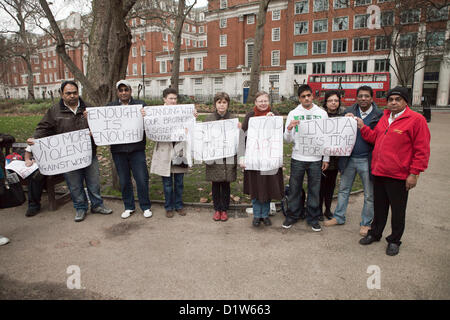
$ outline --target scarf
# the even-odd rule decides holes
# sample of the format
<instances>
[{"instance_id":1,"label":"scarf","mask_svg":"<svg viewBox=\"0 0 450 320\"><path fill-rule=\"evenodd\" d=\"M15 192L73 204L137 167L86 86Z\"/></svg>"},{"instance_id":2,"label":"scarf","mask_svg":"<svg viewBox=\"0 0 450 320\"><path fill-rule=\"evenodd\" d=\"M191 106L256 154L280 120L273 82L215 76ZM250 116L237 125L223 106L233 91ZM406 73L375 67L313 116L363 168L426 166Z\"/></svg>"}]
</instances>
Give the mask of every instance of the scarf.
<instances>
[{"instance_id":1,"label":"scarf","mask_svg":"<svg viewBox=\"0 0 450 320\"><path fill-rule=\"evenodd\" d=\"M253 109L255 116L264 116L271 111L270 105L267 110L263 111L260 111L255 105Z\"/></svg>"}]
</instances>

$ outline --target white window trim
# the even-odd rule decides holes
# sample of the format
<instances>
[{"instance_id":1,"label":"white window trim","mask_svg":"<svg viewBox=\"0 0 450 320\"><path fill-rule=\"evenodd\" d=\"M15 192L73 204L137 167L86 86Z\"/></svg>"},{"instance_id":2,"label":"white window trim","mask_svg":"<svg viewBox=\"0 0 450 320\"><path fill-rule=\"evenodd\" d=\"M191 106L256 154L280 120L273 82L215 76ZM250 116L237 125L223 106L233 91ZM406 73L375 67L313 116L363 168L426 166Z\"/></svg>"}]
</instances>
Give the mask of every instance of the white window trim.
<instances>
[{"instance_id":1,"label":"white window trim","mask_svg":"<svg viewBox=\"0 0 450 320\"><path fill-rule=\"evenodd\" d=\"M294 36L300 35L304 35L309 33L309 21L295 21L294 24ZM306 25L307 32L305 33L295 33L296 31L296 26L295 28L296 23L303 23L306 22L307 26Z\"/></svg>"},{"instance_id":2,"label":"white window trim","mask_svg":"<svg viewBox=\"0 0 450 320\"><path fill-rule=\"evenodd\" d=\"M281 51L279 50L272 50L271 53L271 66L280 66L281 60ZM278 53L278 64L273 64L274 56L275 53Z\"/></svg>"},{"instance_id":3,"label":"white window trim","mask_svg":"<svg viewBox=\"0 0 450 320\"><path fill-rule=\"evenodd\" d=\"M335 54L348 53L348 45L349 43L348 38L339 38L337 39L332 39L332 48L331 53ZM347 42L346 46L346 50L341 52L333 51L334 47L334 41L338 41L339 40L346 40Z\"/></svg>"},{"instance_id":4,"label":"white window trim","mask_svg":"<svg viewBox=\"0 0 450 320\"><path fill-rule=\"evenodd\" d=\"M279 9L275 10L273 10L272 13L272 21L277 21L281 20L281 10ZM278 19L274 18L274 14L275 12L278 14L275 14L279 17L277 18Z\"/></svg>"},{"instance_id":5,"label":"white window trim","mask_svg":"<svg viewBox=\"0 0 450 320\"><path fill-rule=\"evenodd\" d=\"M352 52L367 52L370 51L370 37L356 37L358 38L353 38L352 43ZM354 44L355 40L359 40L357 39L367 39L368 41L367 50L357 50L355 51Z\"/></svg>"},{"instance_id":6,"label":"white window trim","mask_svg":"<svg viewBox=\"0 0 450 320\"><path fill-rule=\"evenodd\" d=\"M333 32L348 31L349 29L349 16L342 16L338 17L333 17L332 26L332 30ZM334 20L338 18L347 18L347 28L345 29L336 29L335 31L334 26Z\"/></svg>"},{"instance_id":7,"label":"white window trim","mask_svg":"<svg viewBox=\"0 0 450 320\"><path fill-rule=\"evenodd\" d=\"M220 35L219 38L219 46L222 47L226 47L227 45L227 34L222 34L224 35Z\"/></svg>"},{"instance_id":8,"label":"white window trim","mask_svg":"<svg viewBox=\"0 0 450 320\"><path fill-rule=\"evenodd\" d=\"M328 24L329 26L328 19L326 18L324 19L317 19L313 20L312 29L312 33L314 34L328 32ZM325 21L323 20L327 21L327 27L325 31L314 31L314 23L317 21Z\"/></svg>"},{"instance_id":9,"label":"white window trim","mask_svg":"<svg viewBox=\"0 0 450 320\"><path fill-rule=\"evenodd\" d=\"M227 55L220 55L219 58L219 69L222 70L226 70L227 68ZM225 59L224 64L221 62L223 62L222 59Z\"/></svg>"},{"instance_id":10,"label":"white window trim","mask_svg":"<svg viewBox=\"0 0 450 320\"><path fill-rule=\"evenodd\" d=\"M294 42L293 51L293 56L307 56L308 54L308 45L309 45L308 41L303 41L301 42ZM301 44L302 43L306 43L306 54L302 55L304 54L296 55L295 52L295 44L297 44L297 43Z\"/></svg>"},{"instance_id":11,"label":"white window trim","mask_svg":"<svg viewBox=\"0 0 450 320\"><path fill-rule=\"evenodd\" d=\"M327 54L328 50L328 42L327 40L315 40L317 41L312 41L312 55L322 55ZM319 42L323 42L325 41L325 52L321 53L314 53L314 43Z\"/></svg>"},{"instance_id":12,"label":"white window trim","mask_svg":"<svg viewBox=\"0 0 450 320\"><path fill-rule=\"evenodd\" d=\"M272 42L276 42L281 41L281 28L279 27L275 28L272 28L272 34L271 36ZM275 37L275 31L278 30L278 39L274 39Z\"/></svg>"}]
</instances>

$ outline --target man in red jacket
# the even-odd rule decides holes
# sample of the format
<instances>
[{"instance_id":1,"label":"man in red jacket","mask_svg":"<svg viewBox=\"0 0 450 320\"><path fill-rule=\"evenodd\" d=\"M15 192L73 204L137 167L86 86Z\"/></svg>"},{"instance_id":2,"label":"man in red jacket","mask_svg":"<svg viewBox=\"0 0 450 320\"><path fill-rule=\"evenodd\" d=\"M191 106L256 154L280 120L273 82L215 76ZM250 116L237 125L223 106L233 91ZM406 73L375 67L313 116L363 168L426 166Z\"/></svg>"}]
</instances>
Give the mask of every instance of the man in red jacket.
<instances>
[{"instance_id":1,"label":"man in red jacket","mask_svg":"<svg viewBox=\"0 0 450 320\"><path fill-rule=\"evenodd\" d=\"M380 240L388 218L389 206L393 214L391 218L392 232L386 239L388 243L386 254L393 256L398 254L405 225L405 219L408 191L416 186L419 174L427 168L430 154L430 132L425 118L418 113L411 110L408 106L409 99L407 89L402 87L397 87L388 91L387 96L387 107L384 111L384 115L373 130L366 126L361 119L357 119L363 139L374 145L371 167L374 178L374 218L367 236L358 241L364 246Z\"/></svg>"}]
</instances>

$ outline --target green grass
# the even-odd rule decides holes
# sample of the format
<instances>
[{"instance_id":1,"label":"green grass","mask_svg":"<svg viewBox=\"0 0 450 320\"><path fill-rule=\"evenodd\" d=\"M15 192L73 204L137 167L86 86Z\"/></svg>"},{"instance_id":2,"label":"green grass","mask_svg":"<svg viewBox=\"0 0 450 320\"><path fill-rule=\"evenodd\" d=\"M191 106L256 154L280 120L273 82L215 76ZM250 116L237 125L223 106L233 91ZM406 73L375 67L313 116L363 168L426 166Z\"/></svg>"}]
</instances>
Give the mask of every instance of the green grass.
<instances>
[{"instance_id":1,"label":"green grass","mask_svg":"<svg viewBox=\"0 0 450 320\"><path fill-rule=\"evenodd\" d=\"M184 177L184 189L183 200L186 202L199 202L201 198L207 198L208 202L212 202L211 189L211 183L205 180L205 164L195 164ZM33 135L34 130L43 115L39 114L40 115L0 116L0 132L10 134L15 137L17 142L24 142ZM103 194L120 196L120 191L112 190L112 176L111 172L115 169L111 159L110 149L107 146L97 147L97 153L100 165L100 175ZM241 169L238 169L237 180L231 184L231 193L234 197L238 197L241 199L234 203L249 203L250 199L248 195L243 195L243 174ZM162 185L162 180L160 176L154 174L150 174L150 195L151 199L164 200ZM284 164L283 173L285 185L289 182L291 152L292 152L292 145L284 143ZM154 146L154 142L147 140L146 152L148 168L150 168L151 159ZM362 188L362 184L358 175L354 184L352 190L357 190ZM203 121L207 115L199 115L198 121ZM240 116L240 121L243 122L243 116ZM337 186L335 192L337 193Z\"/></svg>"}]
</instances>

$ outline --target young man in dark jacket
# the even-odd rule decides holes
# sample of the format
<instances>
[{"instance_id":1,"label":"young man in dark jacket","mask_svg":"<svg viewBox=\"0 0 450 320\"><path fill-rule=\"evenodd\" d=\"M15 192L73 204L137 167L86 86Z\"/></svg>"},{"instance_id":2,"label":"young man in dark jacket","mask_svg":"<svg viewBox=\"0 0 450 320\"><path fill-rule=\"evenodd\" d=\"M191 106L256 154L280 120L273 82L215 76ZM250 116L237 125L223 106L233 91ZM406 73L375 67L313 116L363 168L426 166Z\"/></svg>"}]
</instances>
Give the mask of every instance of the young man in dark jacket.
<instances>
[{"instance_id":1,"label":"young man in dark jacket","mask_svg":"<svg viewBox=\"0 0 450 320\"><path fill-rule=\"evenodd\" d=\"M356 142L350 157L340 157L338 163L339 170L341 174L339 189L337 206L332 219L324 223L325 226L341 225L345 223L345 218L349 197L353 183L357 174L359 175L363 184L364 192L364 203L361 215L360 230L360 235L365 236L370 228L374 213L373 194L373 183L370 176L370 165L373 146L362 138L360 131L358 129ZM383 114L373 101L373 91L371 87L367 86L360 86L357 91L357 103L345 110L346 116L355 116L363 119L364 123L372 128L374 128Z\"/></svg>"},{"instance_id":2,"label":"young man in dark jacket","mask_svg":"<svg viewBox=\"0 0 450 320\"><path fill-rule=\"evenodd\" d=\"M146 161L145 149L146 141L145 133L141 142L132 143L111 145L110 148L119 178L125 210L120 216L124 219L128 218L135 210L135 204L133 186L131 178L131 171L136 182L137 191L140 208L143 212L144 217L148 218L152 216L151 207L151 202L149 196L149 176ZM119 80L116 85L118 99L109 103L108 106L131 105L139 105L146 106L145 102L133 99L131 86L129 82L125 80Z\"/></svg>"},{"instance_id":3,"label":"young man in dark jacket","mask_svg":"<svg viewBox=\"0 0 450 320\"><path fill-rule=\"evenodd\" d=\"M40 138L88 128L87 120L82 113L87 109L84 101L79 97L78 90L78 85L73 81L66 81L62 83L60 90L61 98L59 102L49 109L35 130L34 138ZM87 167L69 172L64 173L64 177L69 189L76 213L75 221L79 222L84 220L89 206L88 200L84 188L85 181L91 203L91 213L111 214L112 210L105 207L100 192L99 166L96 154L96 147L92 140L92 163ZM29 145L34 144L34 139L30 137L27 141Z\"/></svg>"}]
</instances>

